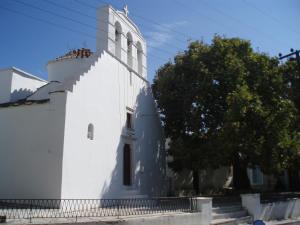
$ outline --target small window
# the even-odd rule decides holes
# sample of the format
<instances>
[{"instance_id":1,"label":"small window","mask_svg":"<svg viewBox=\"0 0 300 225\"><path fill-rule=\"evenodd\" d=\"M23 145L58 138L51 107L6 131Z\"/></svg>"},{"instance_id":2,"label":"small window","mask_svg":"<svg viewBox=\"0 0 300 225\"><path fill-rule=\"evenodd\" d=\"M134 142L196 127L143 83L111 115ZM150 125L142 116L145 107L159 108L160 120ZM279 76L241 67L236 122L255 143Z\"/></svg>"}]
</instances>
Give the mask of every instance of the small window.
<instances>
[{"instance_id":1,"label":"small window","mask_svg":"<svg viewBox=\"0 0 300 225\"><path fill-rule=\"evenodd\" d=\"M131 186L132 184L132 159L131 146L129 144L125 144L123 150L123 184L127 186Z\"/></svg>"},{"instance_id":2,"label":"small window","mask_svg":"<svg viewBox=\"0 0 300 225\"><path fill-rule=\"evenodd\" d=\"M93 140L94 138L94 128L93 124L89 124L88 126L88 130L87 137L88 139Z\"/></svg>"},{"instance_id":3,"label":"small window","mask_svg":"<svg viewBox=\"0 0 300 225\"><path fill-rule=\"evenodd\" d=\"M129 129L133 129L132 122L132 113L127 112L126 115L126 127Z\"/></svg>"}]
</instances>

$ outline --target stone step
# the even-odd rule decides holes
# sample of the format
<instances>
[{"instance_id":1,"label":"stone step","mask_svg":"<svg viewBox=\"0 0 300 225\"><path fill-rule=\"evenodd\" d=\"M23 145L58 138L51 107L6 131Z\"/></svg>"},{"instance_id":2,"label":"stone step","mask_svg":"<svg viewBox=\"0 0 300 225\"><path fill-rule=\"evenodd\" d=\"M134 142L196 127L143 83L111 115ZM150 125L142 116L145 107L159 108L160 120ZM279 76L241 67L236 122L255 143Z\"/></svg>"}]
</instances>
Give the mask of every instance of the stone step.
<instances>
[{"instance_id":1,"label":"stone step","mask_svg":"<svg viewBox=\"0 0 300 225\"><path fill-rule=\"evenodd\" d=\"M211 225L241 225L252 224L253 220L251 216L243 216L245 217L238 218L234 218L220 219L216 219L212 221Z\"/></svg>"},{"instance_id":2,"label":"stone step","mask_svg":"<svg viewBox=\"0 0 300 225\"><path fill-rule=\"evenodd\" d=\"M240 211L235 211L223 213L212 213L213 219L221 219L238 218L243 217L248 215L246 211L244 210L238 210Z\"/></svg>"},{"instance_id":3,"label":"stone step","mask_svg":"<svg viewBox=\"0 0 300 225\"><path fill-rule=\"evenodd\" d=\"M236 219L239 225L252 224L253 224L253 220L252 216L247 216L239 218Z\"/></svg>"},{"instance_id":4,"label":"stone step","mask_svg":"<svg viewBox=\"0 0 300 225\"><path fill-rule=\"evenodd\" d=\"M243 210L242 206L240 205L233 205L233 206L217 207L213 207L213 213L223 213L237 211Z\"/></svg>"},{"instance_id":5,"label":"stone step","mask_svg":"<svg viewBox=\"0 0 300 225\"><path fill-rule=\"evenodd\" d=\"M211 223L211 225L236 225L237 223L236 224L236 219L232 218L228 218L230 219L214 219Z\"/></svg>"},{"instance_id":6,"label":"stone step","mask_svg":"<svg viewBox=\"0 0 300 225\"><path fill-rule=\"evenodd\" d=\"M269 221L265 223L268 225L299 225L300 223L300 218L296 219L288 219L280 221Z\"/></svg>"}]
</instances>

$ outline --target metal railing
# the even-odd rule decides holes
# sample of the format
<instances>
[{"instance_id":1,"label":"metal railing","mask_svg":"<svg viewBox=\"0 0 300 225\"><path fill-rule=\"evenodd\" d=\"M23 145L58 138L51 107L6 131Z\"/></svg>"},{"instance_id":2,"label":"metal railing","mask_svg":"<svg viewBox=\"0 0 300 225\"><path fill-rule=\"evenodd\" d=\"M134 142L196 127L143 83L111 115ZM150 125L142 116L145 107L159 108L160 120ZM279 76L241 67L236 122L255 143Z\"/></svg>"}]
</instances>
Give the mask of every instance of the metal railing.
<instances>
[{"instance_id":1,"label":"metal railing","mask_svg":"<svg viewBox=\"0 0 300 225\"><path fill-rule=\"evenodd\" d=\"M116 217L136 215L141 215L162 213L183 212L197 212L196 203L195 199L188 197L182 197L178 198L170 198L132 199L52 199L36 199L32 200L26 199L0 199L0 217L6 217L6 219L24 219L45 218L68 218L91 217Z\"/></svg>"}]
</instances>

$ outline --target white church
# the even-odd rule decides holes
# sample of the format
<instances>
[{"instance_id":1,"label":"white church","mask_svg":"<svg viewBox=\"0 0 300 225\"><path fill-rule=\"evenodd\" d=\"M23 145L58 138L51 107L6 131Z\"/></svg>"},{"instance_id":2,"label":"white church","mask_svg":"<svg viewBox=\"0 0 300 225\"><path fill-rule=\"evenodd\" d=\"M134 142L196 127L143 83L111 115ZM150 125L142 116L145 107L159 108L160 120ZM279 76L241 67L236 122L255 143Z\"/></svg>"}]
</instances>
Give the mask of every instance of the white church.
<instances>
[{"instance_id":1,"label":"white church","mask_svg":"<svg viewBox=\"0 0 300 225\"><path fill-rule=\"evenodd\" d=\"M26 199L123 198L161 196L166 194L166 168L163 131L147 77L147 55L146 42L138 28L128 17L127 7L122 11L117 11L110 6L102 6L97 11L97 50L84 49L74 50L47 63L48 81L13 67L0 70L0 199Z\"/></svg>"}]
</instances>

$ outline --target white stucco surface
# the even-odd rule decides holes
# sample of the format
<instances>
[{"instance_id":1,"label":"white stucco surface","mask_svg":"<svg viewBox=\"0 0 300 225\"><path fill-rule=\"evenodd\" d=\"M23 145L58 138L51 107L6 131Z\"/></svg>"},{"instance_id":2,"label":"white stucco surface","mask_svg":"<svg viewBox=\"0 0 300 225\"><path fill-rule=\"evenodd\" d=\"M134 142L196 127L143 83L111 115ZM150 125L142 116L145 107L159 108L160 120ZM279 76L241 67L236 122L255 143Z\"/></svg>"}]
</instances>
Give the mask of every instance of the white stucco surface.
<instances>
[{"instance_id":1,"label":"white stucco surface","mask_svg":"<svg viewBox=\"0 0 300 225\"><path fill-rule=\"evenodd\" d=\"M10 101L11 93L11 86L12 80L11 71L9 70L0 70L0 103L8 102Z\"/></svg>"},{"instance_id":2,"label":"white stucco surface","mask_svg":"<svg viewBox=\"0 0 300 225\"><path fill-rule=\"evenodd\" d=\"M55 81L64 82L73 81L75 77L77 77L82 74L89 69L91 64L92 64L93 58L75 58L71 59L65 59L56 61L52 61L47 64L48 73L48 77L49 81Z\"/></svg>"},{"instance_id":3,"label":"white stucco surface","mask_svg":"<svg viewBox=\"0 0 300 225\"><path fill-rule=\"evenodd\" d=\"M25 105L13 107L0 108L0 141L1 145L0 156L0 175L1 179L0 188L0 199L7 198L15 199L32 198L60 198L61 194L61 189L63 138L65 107L65 93L56 93L51 96L50 102L41 104Z\"/></svg>"},{"instance_id":4,"label":"white stucco surface","mask_svg":"<svg viewBox=\"0 0 300 225\"><path fill-rule=\"evenodd\" d=\"M39 78L16 68L12 67L13 68L9 68L0 70L0 103L12 102L26 97L31 94L35 91L40 87L46 84L48 82Z\"/></svg>"},{"instance_id":5,"label":"white stucco surface","mask_svg":"<svg viewBox=\"0 0 300 225\"><path fill-rule=\"evenodd\" d=\"M10 89L0 89L0 101L7 101L9 90L30 90L27 98L19 105L0 105L0 176L2 180L0 184L0 198L116 198L158 196L166 194L166 167L163 135L161 125L149 84L146 78L146 43L138 29L123 12L117 11L110 6L99 8L98 15L100 19L97 40L97 51L92 56L83 58L59 59L48 63L49 83L24 73L14 74L0 77L0 87L10 83ZM103 24L115 34L115 24L118 20L123 32L121 40L122 53L119 59L115 54L112 40L109 33L102 32ZM132 184L128 186L123 185L123 152L125 144L129 144L131 149L131 170ZM126 35L129 31L132 35L133 43L131 55L133 61L127 61L127 44ZM126 128L126 121L127 111L133 115L133 129ZM140 46L143 50L142 70L138 69L138 55L137 50ZM93 124L94 131L92 140L88 138L88 125Z\"/></svg>"},{"instance_id":6,"label":"white stucco surface","mask_svg":"<svg viewBox=\"0 0 300 225\"><path fill-rule=\"evenodd\" d=\"M241 195L242 203L243 207L245 207L250 215L253 216L254 220L273 221L285 220L292 219L296 219L300 217L300 199L295 198L287 199L283 200L285 201L277 201L266 203L261 203L260 194L243 194ZM290 222L286 221L286 225Z\"/></svg>"},{"instance_id":7,"label":"white stucco surface","mask_svg":"<svg viewBox=\"0 0 300 225\"><path fill-rule=\"evenodd\" d=\"M37 91L32 94L26 98L28 99L26 100L38 100L49 99L51 93L60 90L62 90L61 85L63 85L59 82L55 81L50 81L50 82L43 86L37 89Z\"/></svg>"},{"instance_id":8,"label":"white stucco surface","mask_svg":"<svg viewBox=\"0 0 300 225\"><path fill-rule=\"evenodd\" d=\"M121 63L105 51L87 74L81 77L79 82L74 86L72 92L68 92L67 100L63 170L62 197L67 198L74 198L83 194L85 198L108 198L129 196L138 194L157 195L165 191L164 182L165 166L162 133L159 120L155 108L154 102L147 82L132 73L132 82L130 86L130 71ZM133 184L130 188L123 186L122 170L123 166L123 147L125 143L131 144L133 149ZM126 106L134 110L134 135L130 137L125 127L126 115ZM87 135L87 128L90 123L94 124L94 140L88 140ZM143 166L144 171L140 172Z\"/></svg>"}]
</instances>

